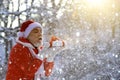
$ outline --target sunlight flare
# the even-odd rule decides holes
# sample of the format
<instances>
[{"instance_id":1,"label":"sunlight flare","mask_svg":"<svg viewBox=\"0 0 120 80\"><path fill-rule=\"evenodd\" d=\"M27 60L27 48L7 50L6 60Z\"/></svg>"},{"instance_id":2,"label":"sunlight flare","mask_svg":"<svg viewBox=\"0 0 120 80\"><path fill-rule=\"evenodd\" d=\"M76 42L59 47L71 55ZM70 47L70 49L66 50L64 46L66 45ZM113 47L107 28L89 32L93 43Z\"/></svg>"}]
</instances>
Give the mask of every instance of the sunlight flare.
<instances>
[{"instance_id":1,"label":"sunlight flare","mask_svg":"<svg viewBox=\"0 0 120 80\"><path fill-rule=\"evenodd\" d=\"M87 0L87 3L92 6L97 7L97 6L102 7L106 2L106 0Z\"/></svg>"}]
</instances>

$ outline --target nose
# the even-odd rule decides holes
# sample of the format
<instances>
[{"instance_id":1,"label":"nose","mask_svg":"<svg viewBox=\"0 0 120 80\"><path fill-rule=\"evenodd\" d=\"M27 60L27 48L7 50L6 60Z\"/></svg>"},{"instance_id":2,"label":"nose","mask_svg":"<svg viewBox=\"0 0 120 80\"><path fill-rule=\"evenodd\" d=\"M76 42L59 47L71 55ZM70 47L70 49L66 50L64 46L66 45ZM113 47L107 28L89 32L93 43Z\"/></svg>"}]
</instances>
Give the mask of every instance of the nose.
<instances>
[{"instance_id":1,"label":"nose","mask_svg":"<svg viewBox=\"0 0 120 80\"><path fill-rule=\"evenodd\" d=\"M42 32L40 31L37 33L41 36L42 36Z\"/></svg>"},{"instance_id":2,"label":"nose","mask_svg":"<svg viewBox=\"0 0 120 80\"><path fill-rule=\"evenodd\" d=\"M38 35L41 40L42 40L42 33L38 33L40 34Z\"/></svg>"},{"instance_id":3,"label":"nose","mask_svg":"<svg viewBox=\"0 0 120 80\"><path fill-rule=\"evenodd\" d=\"M40 34L38 35L42 37L42 33L38 33Z\"/></svg>"},{"instance_id":4,"label":"nose","mask_svg":"<svg viewBox=\"0 0 120 80\"><path fill-rule=\"evenodd\" d=\"M38 31L38 36L41 36L42 38L42 30L40 28Z\"/></svg>"}]
</instances>

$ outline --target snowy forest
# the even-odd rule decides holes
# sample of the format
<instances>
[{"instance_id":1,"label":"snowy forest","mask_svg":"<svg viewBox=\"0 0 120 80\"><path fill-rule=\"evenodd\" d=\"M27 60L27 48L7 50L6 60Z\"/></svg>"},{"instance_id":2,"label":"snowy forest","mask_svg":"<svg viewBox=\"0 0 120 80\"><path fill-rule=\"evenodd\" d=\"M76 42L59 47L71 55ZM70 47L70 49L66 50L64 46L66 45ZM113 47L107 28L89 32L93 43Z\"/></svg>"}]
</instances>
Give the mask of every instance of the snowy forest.
<instances>
[{"instance_id":1,"label":"snowy forest","mask_svg":"<svg viewBox=\"0 0 120 80\"><path fill-rule=\"evenodd\" d=\"M21 23L26 20L31 19L32 19L38 22L43 26L44 30L44 41L48 41L51 36L54 35L59 37L64 40L65 40L66 43L65 48L58 53L55 58L55 65L52 73L51 76L43 80L120 80L120 0L0 0L0 80L5 80L5 75L6 75L8 56L9 58L9 53L14 44L16 43L17 33L19 30Z\"/></svg>"}]
</instances>

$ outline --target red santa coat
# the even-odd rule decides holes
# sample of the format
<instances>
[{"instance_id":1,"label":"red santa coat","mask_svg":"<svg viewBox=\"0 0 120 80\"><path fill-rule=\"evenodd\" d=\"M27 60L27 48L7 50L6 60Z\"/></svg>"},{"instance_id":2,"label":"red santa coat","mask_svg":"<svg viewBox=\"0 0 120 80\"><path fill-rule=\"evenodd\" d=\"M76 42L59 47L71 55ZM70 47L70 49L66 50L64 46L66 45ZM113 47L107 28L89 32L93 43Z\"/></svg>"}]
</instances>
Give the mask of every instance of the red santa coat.
<instances>
[{"instance_id":1,"label":"red santa coat","mask_svg":"<svg viewBox=\"0 0 120 80\"><path fill-rule=\"evenodd\" d=\"M51 72L49 72L49 69L52 69L54 64L53 62L47 62L47 60L46 59L42 60L39 59L33 56L30 51L28 47L31 46L30 42L27 40L23 38L19 39L20 41L20 42L27 44L30 44L27 46L25 46L20 43L17 43L12 49L9 56L8 67L8 69L6 75L6 80L34 80L34 76L37 70L38 70L42 63L45 65L43 66L45 71L45 75L48 76L49 76ZM33 51L36 53L34 54L38 54L38 50L37 48L33 48Z\"/></svg>"}]
</instances>

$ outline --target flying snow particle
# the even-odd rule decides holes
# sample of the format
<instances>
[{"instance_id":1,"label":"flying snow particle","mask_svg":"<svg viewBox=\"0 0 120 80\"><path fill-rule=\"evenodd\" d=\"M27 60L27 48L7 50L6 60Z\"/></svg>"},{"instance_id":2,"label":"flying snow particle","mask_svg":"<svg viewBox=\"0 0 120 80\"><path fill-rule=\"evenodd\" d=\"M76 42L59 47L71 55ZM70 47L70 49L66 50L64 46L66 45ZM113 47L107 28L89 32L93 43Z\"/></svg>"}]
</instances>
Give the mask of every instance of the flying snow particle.
<instances>
[{"instance_id":1,"label":"flying snow particle","mask_svg":"<svg viewBox=\"0 0 120 80\"><path fill-rule=\"evenodd\" d=\"M76 36L79 37L80 36L80 32L76 32Z\"/></svg>"}]
</instances>

